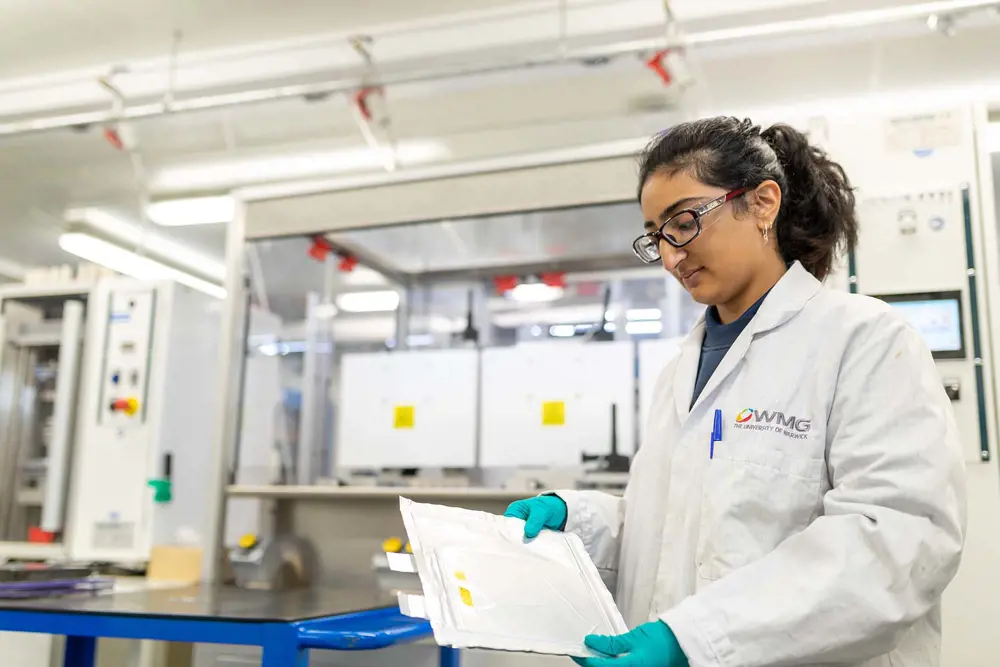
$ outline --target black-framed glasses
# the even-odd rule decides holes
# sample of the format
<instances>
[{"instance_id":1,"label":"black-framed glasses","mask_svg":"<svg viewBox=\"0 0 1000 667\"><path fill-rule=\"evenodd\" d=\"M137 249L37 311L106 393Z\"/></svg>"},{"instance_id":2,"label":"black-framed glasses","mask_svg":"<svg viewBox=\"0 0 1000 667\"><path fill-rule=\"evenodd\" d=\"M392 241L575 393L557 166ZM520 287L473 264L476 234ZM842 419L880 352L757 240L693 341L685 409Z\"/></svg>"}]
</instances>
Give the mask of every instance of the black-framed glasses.
<instances>
[{"instance_id":1,"label":"black-framed glasses","mask_svg":"<svg viewBox=\"0 0 1000 667\"><path fill-rule=\"evenodd\" d=\"M633 243L633 251L640 260L646 263L654 263L661 260L660 242L664 241L676 248L681 248L695 240L703 232L702 217L748 191L750 188L738 188L699 206L681 210L669 218L655 231L649 232L637 238Z\"/></svg>"}]
</instances>

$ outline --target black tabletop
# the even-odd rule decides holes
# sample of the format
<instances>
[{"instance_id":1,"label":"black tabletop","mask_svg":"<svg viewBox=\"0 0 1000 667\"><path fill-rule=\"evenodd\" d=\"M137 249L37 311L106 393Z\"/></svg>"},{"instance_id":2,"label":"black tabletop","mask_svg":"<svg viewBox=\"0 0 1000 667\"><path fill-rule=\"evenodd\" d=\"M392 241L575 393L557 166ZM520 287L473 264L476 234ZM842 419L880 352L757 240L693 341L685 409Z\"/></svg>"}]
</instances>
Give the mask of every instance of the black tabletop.
<instances>
[{"instance_id":1,"label":"black tabletop","mask_svg":"<svg viewBox=\"0 0 1000 667\"><path fill-rule=\"evenodd\" d=\"M396 591L403 588L373 575L346 582L335 582L307 589L282 592L254 591L225 586L219 587L198 586L96 595L80 595L60 598L25 600L0 600L0 611L30 611L60 613L98 614L201 619L250 622L292 622L395 606L397 602Z\"/></svg>"}]
</instances>

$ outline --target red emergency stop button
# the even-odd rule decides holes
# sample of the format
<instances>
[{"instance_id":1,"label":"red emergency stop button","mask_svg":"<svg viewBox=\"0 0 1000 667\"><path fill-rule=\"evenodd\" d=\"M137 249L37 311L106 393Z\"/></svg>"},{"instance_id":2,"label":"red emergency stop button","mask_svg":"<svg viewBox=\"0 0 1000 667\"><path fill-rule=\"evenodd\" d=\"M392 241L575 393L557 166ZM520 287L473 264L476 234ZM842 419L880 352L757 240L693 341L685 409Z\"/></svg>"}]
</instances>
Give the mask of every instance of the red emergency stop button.
<instances>
[{"instance_id":1,"label":"red emergency stop button","mask_svg":"<svg viewBox=\"0 0 1000 667\"><path fill-rule=\"evenodd\" d=\"M113 412L123 412L128 416L132 416L137 413L139 406L139 401L133 397L113 400L110 407Z\"/></svg>"}]
</instances>

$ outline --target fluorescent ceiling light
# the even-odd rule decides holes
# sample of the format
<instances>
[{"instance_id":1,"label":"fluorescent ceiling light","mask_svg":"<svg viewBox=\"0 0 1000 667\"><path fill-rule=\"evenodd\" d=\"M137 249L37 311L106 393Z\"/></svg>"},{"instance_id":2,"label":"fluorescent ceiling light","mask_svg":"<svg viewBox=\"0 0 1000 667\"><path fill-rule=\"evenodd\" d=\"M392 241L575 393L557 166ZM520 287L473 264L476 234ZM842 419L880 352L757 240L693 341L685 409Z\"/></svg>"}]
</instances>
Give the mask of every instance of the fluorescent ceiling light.
<instances>
[{"instance_id":1,"label":"fluorescent ceiling light","mask_svg":"<svg viewBox=\"0 0 1000 667\"><path fill-rule=\"evenodd\" d=\"M549 332L550 336L557 337L571 337L580 334L585 334L594 329L594 324L560 324L549 326ZM614 331L613 326L609 331Z\"/></svg>"},{"instance_id":2,"label":"fluorescent ceiling light","mask_svg":"<svg viewBox=\"0 0 1000 667\"><path fill-rule=\"evenodd\" d=\"M433 333L458 333L463 331L468 323L465 317L451 318L433 315L431 316L411 317L410 324L412 328L424 328Z\"/></svg>"},{"instance_id":3,"label":"fluorescent ceiling light","mask_svg":"<svg viewBox=\"0 0 1000 667\"><path fill-rule=\"evenodd\" d=\"M365 146L331 151L263 155L241 159L232 159L166 167L152 174L150 185L153 190L175 190L224 189L240 186L383 168L390 148L374 150ZM411 165L440 159L446 156L448 151L441 143L429 141L402 141L397 146L395 155L400 165Z\"/></svg>"},{"instance_id":4,"label":"fluorescent ceiling light","mask_svg":"<svg viewBox=\"0 0 1000 667\"><path fill-rule=\"evenodd\" d=\"M313 314L317 319L324 320L329 320L336 316L338 309L333 303L322 303L316 305L313 310Z\"/></svg>"},{"instance_id":5,"label":"fluorescent ceiling light","mask_svg":"<svg viewBox=\"0 0 1000 667\"><path fill-rule=\"evenodd\" d=\"M626 319L630 321L637 321L660 320L662 316L661 310L657 308L646 308L642 309L630 309L626 311Z\"/></svg>"},{"instance_id":6,"label":"fluorescent ceiling light","mask_svg":"<svg viewBox=\"0 0 1000 667\"><path fill-rule=\"evenodd\" d=\"M631 335L642 335L659 334L662 329L662 323L658 321L634 321L626 323L626 332Z\"/></svg>"},{"instance_id":7,"label":"fluorescent ceiling light","mask_svg":"<svg viewBox=\"0 0 1000 667\"><path fill-rule=\"evenodd\" d=\"M218 298L225 298L226 292L222 286L204 280L146 257L141 256L124 248L85 233L67 233L60 236L59 244L62 249L87 261L104 266L116 272L143 280L171 280Z\"/></svg>"},{"instance_id":8,"label":"fluorescent ceiling light","mask_svg":"<svg viewBox=\"0 0 1000 667\"><path fill-rule=\"evenodd\" d=\"M345 284L353 286L366 286L386 285L387 281L381 273L367 267L359 265L348 272L340 274L341 279Z\"/></svg>"},{"instance_id":9,"label":"fluorescent ceiling light","mask_svg":"<svg viewBox=\"0 0 1000 667\"><path fill-rule=\"evenodd\" d=\"M394 291L382 291L356 292L341 294L336 297L336 304L342 311L357 313L389 311L397 310L399 303L399 294Z\"/></svg>"},{"instance_id":10,"label":"fluorescent ceiling light","mask_svg":"<svg viewBox=\"0 0 1000 667\"><path fill-rule=\"evenodd\" d=\"M146 216L155 223L162 226L182 226L227 223L231 221L235 212L235 201L232 196L222 195L181 199L163 200L150 203L146 208Z\"/></svg>"},{"instance_id":11,"label":"fluorescent ceiling light","mask_svg":"<svg viewBox=\"0 0 1000 667\"><path fill-rule=\"evenodd\" d=\"M559 287L550 286L544 283L522 283L507 292L507 296L516 301L526 303L535 303L553 301L558 299L562 296L564 292L563 288Z\"/></svg>"},{"instance_id":12,"label":"fluorescent ceiling light","mask_svg":"<svg viewBox=\"0 0 1000 667\"><path fill-rule=\"evenodd\" d=\"M272 342L260 344L257 348L258 352L266 356L283 356L291 354L298 354L305 353L308 348L306 341L302 340L280 340ZM329 344L321 342L316 344L317 351L321 353L325 353L329 352Z\"/></svg>"},{"instance_id":13,"label":"fluorescent ceiling light","mask_svg":"<svg viewBox=\"0 0 1000 667\"><path fill-rule=\"evenodd\" d=\"M69 209L64 216L70 222L81 223L122 244L129 247L141 248L181 268L221 283L225 278L225 264L220 260L199 252L130 221L125 220L104 210L95 208Z\"/></svg>"},{"instance_id":14,"label":"fluorescent ceiling light","mask_svg":"<svg viewBox=\"0 0 1000 667\"><path fill-rule=\"evenodd\" d=\"M423 347L432 345L435 341L435 337L431 334L411 334L406 337L406 343L408 347Z\"/></svg>"},{"instance_id":15,"label":"fluorescent ceiling light","mask_svg":"<svg viewBox=\"0 0 1000 667\"><path fill-rule=\"evenodd\" d=\"M492 313L492 320L495 325L504 328L514 328L524 326L540 325L573 324L581 322L597 322L601 320L602 307L598 304L571 306L555 306L539 308L529 308L523 307L510 301L505 301L504 304L515 309Z\"/></svg>"},{"instance_id":16,"label":"fluorescent ceiling light","mask_svg":"<svg viewBox=\"0 0 1000 667\"><path fill-rule=\"evenodd\" d=\"M282 341L278 342L262 344L257 348L260 353L266 356L272 356L285 355L293 353L301 353L305 351L306 346L305 341Z\"/></svg>"},{"instance_id":17,"label":"fluorescent ceiling light","mask_svg":"<svg viewBox=\"0 0 1000 667\"><path fill-rule=\"evenodd\" d=\"M278 342L279 338L275 333L263 333L255 334L251 333L247 339L247 344L249 347L258 348L262 345L274 343Z\"/></svg>"}]
</instances>

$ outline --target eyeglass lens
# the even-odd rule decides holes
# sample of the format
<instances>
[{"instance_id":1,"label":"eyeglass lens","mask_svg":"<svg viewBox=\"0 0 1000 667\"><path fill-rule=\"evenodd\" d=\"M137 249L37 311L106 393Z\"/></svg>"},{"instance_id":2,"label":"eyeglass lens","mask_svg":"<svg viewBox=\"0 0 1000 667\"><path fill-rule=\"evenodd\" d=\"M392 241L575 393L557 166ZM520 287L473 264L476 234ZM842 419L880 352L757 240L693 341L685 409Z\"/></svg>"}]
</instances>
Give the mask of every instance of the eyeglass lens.
<instances>
[{"instance_id":1,"label":"eyeglass lens","mask_svg":"<svg viewBox=\"0 0 1000 667\"><path fill-rule=\"evenodd\" d=\"M658 237L650 236L643 236L636 240L633 246L636 255L642 260L649 263L654 262L660 259L659 245L659 241Z\"/></svg>"},{"instance_id":2,"label":"eyeglass lens","mask_svg":"<svg viewBox=\"0 0 1000 667\"><path fill-rule=\"evenodd\" d=\"M698 234L698 220L694 214L688 211L683 211L667 221L661 231L667 242L675 246L681 246L693 240ZM659 247L660 241L658 235L648 235L637 239L633 246L635 252L643 261L654 262L660 259L661 255Z\"/></svg>"},{"instance_id":3,"label":"eyeglass lens","mask_svg":"<svg viewBox=\"0 0 1000 667\"><path fill-rule=\"evenodd\" d=\"M689 211L683 211L667 221L662 232L673 245L680 246L692 240L698 233L697 217Z\"/></svg>"}]
</instances>

